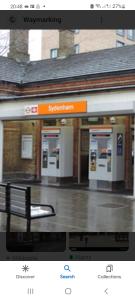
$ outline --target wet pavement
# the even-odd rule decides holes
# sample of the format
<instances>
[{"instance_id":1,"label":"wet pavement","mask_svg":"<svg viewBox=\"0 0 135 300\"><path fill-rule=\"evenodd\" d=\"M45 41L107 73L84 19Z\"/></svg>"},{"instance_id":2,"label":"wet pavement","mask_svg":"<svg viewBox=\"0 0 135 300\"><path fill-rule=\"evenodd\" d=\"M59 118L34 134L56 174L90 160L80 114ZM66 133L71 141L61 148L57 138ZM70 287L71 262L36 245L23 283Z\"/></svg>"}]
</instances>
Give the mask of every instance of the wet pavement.
<instances>
[{"instance_id":1,"label":"wet pavement","mask_svg":"<svg viewBox=\"0 0 135 300\"><path fill-rule=\"evenodd\" d=\"M43 231L52 232L131 232L135 231L135 199L126 196L115 194L78 189L76 189L49 187L33 185L32 188L32 201L36 203L39 202L45 204L49 204L53 205L56 211L56 216L49 218L43 218L36 220L31 221L31 231L36 232L45 232ZM12 215L11 227L12 231L17 232L21 232L26 230L26 220L13 216ZM6 215L0 212L0 231L6 231Z\"/></svg>"}]
</instances>

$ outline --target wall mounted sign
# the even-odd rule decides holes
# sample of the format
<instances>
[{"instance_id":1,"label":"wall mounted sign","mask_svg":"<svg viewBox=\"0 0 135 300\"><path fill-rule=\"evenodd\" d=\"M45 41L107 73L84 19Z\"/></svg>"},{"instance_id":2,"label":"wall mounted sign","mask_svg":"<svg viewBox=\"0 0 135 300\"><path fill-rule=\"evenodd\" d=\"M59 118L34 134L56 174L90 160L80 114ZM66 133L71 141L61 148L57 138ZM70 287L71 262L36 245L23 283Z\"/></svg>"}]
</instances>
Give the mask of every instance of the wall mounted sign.
<instances>
[{"instance_id":1,"label":"wall mounted sign","mask_svg":"<svg viewBox=\"0 0 135 300\"><path fill-rule=\"evenodd\" d=\"M108 133L112 133L112 128L110 127L102 127L98 128L97 127L93 128L90 128L89 131L91 133L102 133L100 134L105 133L105 134Z\"/></svg>"},{"instance_id":2,"label":"wall mounted sign","mask_svg":"<svg viewBox=\"0 0 135 300\"><path fill-rule=\"evenodd\" d=\"M38 113L38 105L28 105L30 106L25 106L24 113L26 115L37 115Z\"/></svg>"},{"instance_id":3,"label":"wall mounted sign","mask_svg":"<svg viewBox=\"0 0 135 300\"><path fill-rule=\"evenodd\" d=\"M33 157L33 139L32 135L22 135L21 146L21 158L24 159L32 159Z\"/></svg>"},{"instance_id":4,"label":"wall mounted sign","mask_svg":"<svg viewBox=\"0 0 135 300\"><path fill-rule=\"evenodd\" d=\"M38 109L39 115L43 115L58 114L66 114L87 112L87 101L81 101L77 102L61 102L46 104L40 104L38 105Z\"/></svg>"},{"instance_id":5,"label":"wall mounted sign","mask_svg":"<svg viewBox=\"0 0 135 300\"><path fill-rule=\"evenodd\" d=\"M87 101L85 100L81 100L83 101L71 102L64 102L46 103L35 105L25 106L25 115L51 115L56 114L54 115L61 114L71 114L82 113L87 112Z\"/></svg>"},{"instance_id":6,"label":"wall mounted sign","mask_svg":"<svg viewBox=\"0 0 135 300\"><path fill-rule=\"evenodd\" d=\"M123 134L121 133L117 133L117 155L119 156L123 155Z\"/></svg>"},{"instance_id":7,"label":"wall mounted sign","mask_svg":"<svg viewBox=\"0 0 135 300\"><path fill-rule=\"evenodd\" d=\"M45 128L47 129L43 129L42 132L43 133L48 133L46 134L55 133L59 133L62 131L58 128Z\"/></svg>"}]
</instances>

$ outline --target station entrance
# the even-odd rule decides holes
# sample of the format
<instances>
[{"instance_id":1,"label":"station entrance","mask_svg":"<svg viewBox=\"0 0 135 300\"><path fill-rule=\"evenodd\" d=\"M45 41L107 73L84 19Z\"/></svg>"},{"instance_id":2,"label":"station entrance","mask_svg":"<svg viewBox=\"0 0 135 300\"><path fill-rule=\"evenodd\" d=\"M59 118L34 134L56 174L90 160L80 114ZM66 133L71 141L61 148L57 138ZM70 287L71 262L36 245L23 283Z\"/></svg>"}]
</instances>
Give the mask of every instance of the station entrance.
<instances>
[{"instance_id":1,"label":"station entrance","mask_svg":"<svg viewBox=\"0 0 135 300\"><path fill-rule=\"evenodd\" d=\"M133 185L134 154L134 129L133 123L134 121L132 116L117 116L115 117L109 116L106 117L81 119L80 136L80 183L88 183L90 190L108 190L124 192L127 191L132 194Z\"/></svg>"},{"instance_id":2,"label":"station entrance","mask_svg":"<svg viewBox=\"0 0 135 300\"><path fill-rule=\"evenodd\" d=\"M106 117L89 118L55 119L12 121L4 121L4 151L3 172L5 181L10 180L14 182L20 181L35 182L52 185L54 184L70 186L83 187L93 190L112 190L123 192L130 191L131 193L133 188L134 138L133 116L120 116L114 117Z\"/></svg>"}]
</instances>

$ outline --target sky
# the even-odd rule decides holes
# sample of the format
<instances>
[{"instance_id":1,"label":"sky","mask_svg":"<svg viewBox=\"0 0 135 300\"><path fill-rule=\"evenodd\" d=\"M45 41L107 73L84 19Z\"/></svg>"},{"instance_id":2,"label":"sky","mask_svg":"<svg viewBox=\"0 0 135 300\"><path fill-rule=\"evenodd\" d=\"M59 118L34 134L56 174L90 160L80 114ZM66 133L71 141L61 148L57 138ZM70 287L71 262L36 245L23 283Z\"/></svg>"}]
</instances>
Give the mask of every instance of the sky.
<instances>
[{"instance_id":1,"label":"sky","mask_svg":"<svg viewBox=\"0 0 135 300\"><path fill-rule=\"evenodd\" d=\"M29 44L29 48L30 60L40 60L41 58L41 32L43 31L39 30L30 30L29 35L29 40L30 38Z\"/></svg>"}]
</instances>

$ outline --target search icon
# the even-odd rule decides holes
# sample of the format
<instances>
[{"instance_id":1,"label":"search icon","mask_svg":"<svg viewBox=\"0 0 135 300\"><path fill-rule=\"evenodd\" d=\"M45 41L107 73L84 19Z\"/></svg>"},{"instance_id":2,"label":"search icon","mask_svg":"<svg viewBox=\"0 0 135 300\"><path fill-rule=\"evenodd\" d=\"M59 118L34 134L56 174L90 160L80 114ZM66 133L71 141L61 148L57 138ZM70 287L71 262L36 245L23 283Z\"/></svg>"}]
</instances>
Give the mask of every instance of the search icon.
<instances>
[{"instance_id":1,"label":"search icon","mask_svg":"<svg viewBox=\"0 0 135 300\"><path fill-rule=\"evenodd\" d=\"M64 270L69 271L70 271L69 265L65 265L64 268Z\"/></svg>"}]
</instances>

